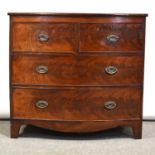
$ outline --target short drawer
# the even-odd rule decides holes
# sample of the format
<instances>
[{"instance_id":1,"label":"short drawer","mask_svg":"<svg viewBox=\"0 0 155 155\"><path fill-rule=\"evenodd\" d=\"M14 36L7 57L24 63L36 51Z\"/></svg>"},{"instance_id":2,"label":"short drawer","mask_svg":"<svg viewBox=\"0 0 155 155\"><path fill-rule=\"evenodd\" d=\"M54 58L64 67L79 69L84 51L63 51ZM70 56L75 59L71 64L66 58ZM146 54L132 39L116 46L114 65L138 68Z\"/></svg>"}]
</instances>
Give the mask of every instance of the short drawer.
<instances>
[{"instance_id":1,"label":"short drawer","mask_svg":"<svg viewBox=\"0 0 155 155\"><path fill-rule=\"evenodd\" d=\"M21 55L14 55L12 58L12 78L11 83L14 84L35 85L56 86L64 86L68 85L69 86L73 85L86 86L84 85L93 86L106 86L129 85L142 84L143 80L143 56L76 56L78 57L70 56L50 56L42 55L38 56L32 55L25 56Z\"/></svg>"},{"instance_id":2,"label":"short drawer","mask_svg":"<svg viewBox=\"0 0 155 155\"><path fill-rule=\"evenodd\" d=\"M77 50L77 44L78 46L77 37L77 28L76 24L67 24L59 23L61 24L54 23L50 24L46 23L13 23L11 32L12 42L12 51L17 52L61 52L73 52Z\"/></svg>"},{"instance_id":3,"label":"short drawer","mask_svg":"<svg viewBox=\"0 0 155 155\"><path fill-rule=\"evenodd\" d=\"M106 24L89 23L91 24L85 23L87 24L81 24L80 27L80 51L83 52L103 52L107 51L111 52L115 51L116 52L120 52L125 53L130 52L143 52L144 48L144 25L142 24L114 24L110 23Z\"/></svg>"},{"instance_id":4,"label":"short drawer","mask_svg":"<svg viewBox=\"0 0 155 155\"><path fill-rule=\"evenodd\" d=\"M12 118L37 119L63 120L104 120L127 119L141 118L141 112L142 92L140 88L107 88L101 89L103 88L82 88L74 89L76 88L52 89L39 89L41 90L27 88L27 89L21 88L23 89L14 88L12 94Z\"/></svg>"}]
</instances>

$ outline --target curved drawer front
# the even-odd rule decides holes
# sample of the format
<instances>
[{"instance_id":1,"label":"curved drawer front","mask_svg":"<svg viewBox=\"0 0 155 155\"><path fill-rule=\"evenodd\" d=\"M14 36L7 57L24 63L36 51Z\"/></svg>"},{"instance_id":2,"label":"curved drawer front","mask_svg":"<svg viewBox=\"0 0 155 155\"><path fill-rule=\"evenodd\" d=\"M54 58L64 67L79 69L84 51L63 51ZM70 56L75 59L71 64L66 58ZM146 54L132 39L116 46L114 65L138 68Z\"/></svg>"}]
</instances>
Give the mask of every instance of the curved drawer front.
<instances>
[{"instance_id":1,"label":"curved drawer front","mask_svg":"<svg viewBox=\"0 0 155 155\"><path fill-rule=\"evenodd\" d=\"M40 24L36 23L13 23L12 28L12 51L19 52L28 52L26 51L35 52L73 52L77 50L77 39L76 41L77 33L77 29L76 24L71 24L73 23L67 24L61 24L51 23L53 24L43 23Z\"/></svg>"},{"instance_id":2,"label":"curved drawer front","mask_svg":"<svg viewBox=\"0 0 155 155\"><path fill-rule=\"evenodd\" d=\"M125 53L128 52L143 52L144 48L144 36L145 28L143 24L111 24L113 23L107 24L99 24L93 23L95 24L89 23L90 24L85 23L87 24L81 24L80 29L80 51L83 52L103 52L107 51L111 52L112 51Z\"/></svg>"},{"instance_id":3,"label":"curved drawer front","mask_svg":"<svg viewBox=\"0 0 155 155\"><path fill-rule=\"evenodd\" d=\"M126 119L136 119L141 117L141 101L142 93L141 89L137 88L107 88L101 89L103 88L80 88L76 89L70 88L60 89L39 89L41 90L33 89L17 89L13 89L12 106L12 114L13 118L36 119L64 120L103 120ZM115 107L114 105L113 108L111 103L115 103ZM110 103L109 107L107 107L107 103ZM20 100L20 105L19 103Z\"/></svg>"},{"instance_id":4,"label":"curved drawer front","mask_svg":"<svg viewBox=\"0 0 155 155\"><path fill-rule=\"evenodd\" d=\"M123 56L106 56L102 57L94 56L75 57L71 56L28 56L17 55L13 56L12 69L12 84L37 85L61 86L66 85L79 85L83 86L87 85L94 86L108 86L127 85L142 84L143 78L143 57L139 56L129 56L131 57Z\"/></svg>"}]
</instances>

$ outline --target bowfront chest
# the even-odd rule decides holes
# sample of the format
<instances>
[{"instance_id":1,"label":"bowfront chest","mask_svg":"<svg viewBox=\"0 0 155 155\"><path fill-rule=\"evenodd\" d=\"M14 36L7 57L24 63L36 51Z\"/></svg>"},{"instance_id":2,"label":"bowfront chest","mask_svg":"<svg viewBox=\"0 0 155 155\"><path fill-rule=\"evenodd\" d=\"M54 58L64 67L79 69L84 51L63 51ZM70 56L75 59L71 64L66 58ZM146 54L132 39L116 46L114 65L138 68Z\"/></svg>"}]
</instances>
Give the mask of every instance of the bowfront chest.
<instances>
[{"instance_id":1,"label":"bowfront chest","mask_svg":"<svg viewBox=\"0 0 155 155\"><path fill-rule=\"evenodd\" d=\"M128 126L132 128L134 138L141 138L142 132L142 109L143 87L144 56L145 30L145 22L146 14L81 14L31 13L9 13L10 17L10 84L11 128L11 137L15 138L19 136L19 130L22 125L32 125L57 131L79 133L100 131L119 126Z\"/></svg>"}]
</instances>

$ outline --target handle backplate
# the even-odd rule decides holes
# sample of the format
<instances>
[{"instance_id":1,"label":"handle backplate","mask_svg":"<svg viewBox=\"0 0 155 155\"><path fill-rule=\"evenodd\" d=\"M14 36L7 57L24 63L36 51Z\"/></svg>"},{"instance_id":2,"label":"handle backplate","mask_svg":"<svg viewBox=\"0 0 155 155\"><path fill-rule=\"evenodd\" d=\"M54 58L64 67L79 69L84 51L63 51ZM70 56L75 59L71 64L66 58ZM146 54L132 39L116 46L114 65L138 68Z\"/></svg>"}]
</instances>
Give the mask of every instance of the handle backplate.
<instances>
[{"instance_id":1,"label":"handle backplate","mask_svg":"<svg viewBox=\"0 0 155 155\"><path fill-rule=\"evenodd\" d=\"M115 109L117 105L114 101L107 101L109 102L105 102L104 107L109 110Z\"/></svg>"},{"instance_id":2,"label":"handle backplate","mask_svg":"<svg viewBox=\"0 0 155 155\"><path fill-rule=\"evenodd\" d=\"M40 100L35 103L35 104L37 108L43 109L47 107L48 106L48 102L44 100Z\"/></svg>"},{"instance_id":3,"label":"handle backplate","mask_svg":"<svg viewBox=\"0 0 155 155\"><path fill-rule=\"evenodd\" d=\"M112 34L110 36L109 34L106 38L107 42L110 43L114 43L118 42L119 38L119 36Z\"/></svg>"},{"instance_id":4,"label":"handle backplate","mask_svg":"<svg viewBox=\"0 0 155 155\"><path fill-rule=\"evenodd\" d=\"M41 33L38 35L38 40L41 42L47 42L49 40L49 36L47 34Z\"/></svg>"},{"instance_id":5,"label":"handle backplate","mask_svg":"<svg viewBox=\"0 0 155 155\"><path fill-rule=\"evenodd\" d=\"M117 69L115 66L107 66L105 69L105 71L107 74L112 75L116 73L117 73L118 70Z\"/></svg>"},{"instance_id":6,"label":"handle backplate","mask_svg":"<svg viewBox=\"0 0 155 155\"><path fill-rule=\"evenodd\" d=\"M40 65L36 67L36 72L40 74L46 74L48 71L48 67L43 65Z\"/></svg>"}]
</instances>

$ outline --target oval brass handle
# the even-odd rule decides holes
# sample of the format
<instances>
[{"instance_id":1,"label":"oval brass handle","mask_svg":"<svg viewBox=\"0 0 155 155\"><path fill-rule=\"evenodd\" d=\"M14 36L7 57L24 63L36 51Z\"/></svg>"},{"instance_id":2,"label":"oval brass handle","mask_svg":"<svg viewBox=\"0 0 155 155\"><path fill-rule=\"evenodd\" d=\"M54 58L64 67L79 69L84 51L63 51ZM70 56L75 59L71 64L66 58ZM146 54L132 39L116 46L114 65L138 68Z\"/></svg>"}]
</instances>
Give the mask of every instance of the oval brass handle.
<instances>
[{"instance_id":1,"label":"oval brass handle","mask_svg":"<svg viewBox=\"0 0 155 155\"><path fill-rule=\"evenodd\" d=\"M48 67L43 65L40 65L36 67L36 71L40 74L44 74L48 72Z\"/></svg>"},{"instance_id":2,"label":"oval brass handle","mask_svg":"<svg viewBox=\"0 0 155 155\"><path fill-rule=\"evenodd\" d=\"M107 101L109 102L105 102L104 107L109 110L111 110L115 108L116 108L117 104L113 101Z\"/></svg>"},{"instance_id":3,"label":"oval brass handle","mask_svg":"<svg viewBox=\"0 0 155 155\"><path fill-rule=\"evenodd\" d=\"M109 44L110 43L115 43L119 40L119 36L112 34L113 35L108 35L106 38Z\"/></svg>"},{"instance_id":4,"label":"oval brass handle","mask_svg":"<svg viewBox=\"0 0 155 155\"><path fill-rule=\"evenodd\" d=\"M48 106L48 102L43 100L38 100L40 101L37 101L35 105L37 106L35 107L42 109L47 107Z\"/></svg>"},{"instance_id":5,"label":"oval brass handle","mask_svg":"<svg viewBox=\"0 0 155 155\"><path fill-rule=\"evenodd\" d=\"M110 75L112 75L116 73L118 71L116 67L114 66L109 66L105 68L105 72Z\"/></svg>"},{"instance_id":6,"label":"oval brass handle","mask_svg":"<svg viewBox=\"0 0 155 155\"><path fill-rule=\"evenodd\" d=\"M41 34L38 35L38 40L41 42L47 42L49 40L49 36L46 34L41 33Z\"/></svg>"}]
</instances>

